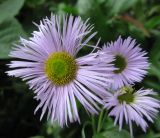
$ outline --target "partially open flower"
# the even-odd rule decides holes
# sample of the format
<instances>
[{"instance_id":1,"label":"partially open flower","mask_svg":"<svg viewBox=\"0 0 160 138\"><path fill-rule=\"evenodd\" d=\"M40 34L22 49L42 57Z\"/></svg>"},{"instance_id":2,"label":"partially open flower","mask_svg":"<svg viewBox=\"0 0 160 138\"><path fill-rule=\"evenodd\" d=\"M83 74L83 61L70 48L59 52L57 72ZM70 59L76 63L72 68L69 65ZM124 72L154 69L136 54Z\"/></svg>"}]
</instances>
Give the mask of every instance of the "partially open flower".
<instances>
[{"instance_id":1,"label":"partially open flower","mask_svg":"<svg viewBox=\"0 0 160 138\"><path fill-rule=\"evenodd\" d=\"M153 120L156 116L158 112L158 108L160 108L160 102L152 96L156 95L156 93L149 89L143 90L145 89L141 89L137 91L135 91L132 87L128 86L125 86L127 87L123 87L115 92L116 93L111 96L109 96L104 99L105 103L105 109L106 107L109 111L109 116L114 116L115 118L115 124L119 124L119 128L121 131L123 123L125 122L128 124L129 124L131 134L133 137L132 123L134 122L144 130L142 131L146 131L146 129L148 126L147 122L144 120L147 120L151 122L153 122Z\"/></svg>"},{"instance_id":2,"label":"partially open flower","mask_svg":"<svg viewBox=\"0 0 160 138\"><path fill-rule=\"evenodd\" d=\"M36 112L39 108L43 108L42 109L41 119L43 117L44 113L48 111L48 117L52 122L56 121L62 126L67 124L69 118L70 123L77 120L80 121L79 117L76 102L76 98L83 105L86 110L92 113L97 113L98 108L97 103L101 103L102 105L102 100L100 98L105 92L104 86L106 86L106 82L111 82L110 74L104 74L103 72L108 69L112 70L112 66L109 64L106 64L100 61L98 53L91 53L85 56L76 58L76 56L80 49L84 47L96 33L90 34L93 28L93 27L88 24L89 21L83 22L80 17L66 16L60 16L52 15L50 20L47 18L42 20L38 26L39 31L33 31L33 36L28 40L21 38L21 44L16 46L10 54L11 57L17 58L17 60L13 61L9 65L9 67L14 69L8 72L9 75L19 77L27 81L31 89L33 89L36 95L35 98L41 101L36 110ZM107 60L110 64L113 60L113 56L108 54L103 57Z\"/></svg>"},{"instance_id":3,"label":"partially open flower","mask_svg":"<svg viewBox=\"0 0 160 138\"><path fill-rule=\"evenodd\" d=\"M120 36L117 41L109 43L108 45L103 47L103 51L109 52L113 54L115 56L115 60L113 63L115 68L118 68L112 73L114 73L113 80L114 78L114 82L112 84L112 88L116 89L126 85L134 84L136 82L140 82L143 78L146 73L147 75L147 71L146 70L148 69L149 65L147 58L146 56L145 58L146 53L145 51L141 51L143 50L137 45L136 44L135 40L129 37L126 39L122 40L122 39Z\"/></svg>"}]
</instances>

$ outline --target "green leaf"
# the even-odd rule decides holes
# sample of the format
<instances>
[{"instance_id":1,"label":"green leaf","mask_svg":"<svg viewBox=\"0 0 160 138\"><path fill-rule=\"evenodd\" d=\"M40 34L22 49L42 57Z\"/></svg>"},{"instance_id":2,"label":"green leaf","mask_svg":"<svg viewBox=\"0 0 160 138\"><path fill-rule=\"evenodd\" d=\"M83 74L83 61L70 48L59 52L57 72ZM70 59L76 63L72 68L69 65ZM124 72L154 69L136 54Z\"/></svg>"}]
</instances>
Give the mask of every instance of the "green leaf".
<instances>
[{"instance_id":1,"label":"green leaf","mask_svg":"<svg viewBox=\"0 0 160 138\"><path fill-rule=\"evenodd\" d=\"M154 75L160 79L160 65L156 65L155 61L154 63L152 62L152 64L150 65L150 69L149 69L149 75ZM155 63L155 64L154 64Z\"/></svg>"},{"instance_id":2,"label":"green leaf","mask_svg":"<svg viewBox=\"0 0 160 138\"><path fill-rule=\"evenodd\" d=\"M157 134L151 131L150 132L144 135L142 135L136 138L159 138L160 136L160 134Z\"/></svg>"},{"instance_id":3,"label":"green leaf","mask_svg":"<svg viewBox=\"0 0 160 138\"><path fill-rule=\"evenodd\" d=\"M93 138L130 138L130 134L125 130L122 130L120 131L116 128L109 130L105 132L97 134L94 135Z\"/></svg>"},{"instance_id":4,"label":"green leaf","mask_svg":"<svg viewBox=\"0 0 160 138\"><path fill-rule=\"evenodd\" d=\"M160 116L157 116L154 124L155 125L157 130L160 131Z\"/></svg>"},{"instance_id":5,"label":"green leaf","mask_svg":"<svg viewBox=\"0 0 160 138\"><path fill-rule=\"evenodd\" d=\"M25 0L3 0L3 1L0 5L0 23L2 23L2 22L11 18L18 14L19 11L23 5Z\"/></svg>"},{"instance_id":6,"label":"green leaf","mask_svg":"<svg viewBox=\"0 0 160 138\"><path fill-rule=\"evenodd\" d=\"M117 131L113 130L115 131L110 131L106 132L103 134L105 137L112 138L130 138L130 134L126 131L124 130L120 131L116 130Z\"/></svg>"},{"instance_id":7,"label":"green leaf","mask_svg":"<svg viewBox=\"0 0 160 138\"><path fill-rule=\"evenodd\" d=\"M61 129L57 123L55 123L53 124L52 122L48 121L43 125L42 130L42 134L51 138L61 138L60 133Z\"/></svg>"},{"instance_id":8,"label":"green leaf","mask_svg":"<svg viewBox=\"0 0 160 138\"><path fill-rule=\"evenodd\" d=\"M0 59L10 58L8 56L8 55L10 51L12 46L13 46L13 42L14 43L18 40L21 35L24 36L25 36L25 33L22 28L20 24L16 19L13 18L9 20L4 22L1 24L0 25L0 31L1 29L0 34Z\"/></svg>"},{"instance_id":9,"label":"green leaf","mask_svg":"<svg viewBox=\"0 0 160 138\"><path fill-rule=\"evenodd\" d=\"M78 0L77 3L77 7L79 14L85 16L85 15L88 16L86 15L91 13L90 12L94 9L93 5L97 6L96 5L96 3L94 3L94 0Z\"/></svg>"},{"instance_id":10,"label":"green leaf","mask_svg":"<svg viewBox=\"0 0 160 138\"><path fill-rule=\"evenodd\" d=\"M150 60L152 64L150 66L149 75L156 75L154 76L158 77L159 81L160 79L160 50L159 49L160 45L160 41L158 40L157 40L154 45L152 49L151 48L150 56Z\"/></svg>"},{"instance_id":11,"label":"green leaf","mask_svg":"<svg viewBox=\"0 0 160 138\"><path fill-rule=\"evenodd\" d=\"M148 29L152 29L158 26L159 26L160 22L160 16L157 16L152 18L146 22L145 27Z\"/></svg>"},{"instance_id":12,"label":"green leaf","mask_svg":"<svg viewBox=\"0 0 160 138\"><path fill-rule=\"evenodd\" d=\"M151 9L148 14L150 15L148 16L150 16L156 13L160 13L160 5L154 5L156 6L152 6Z\"/></svg>"},{"instance_id":13,"label":"green leaf","mask_svg":"<svg viewBox=\"0 0 160 138\"><path fill-rule=\"evenodd\" d=\"M62 12L62 14L65 13L77 15L78 12L76 8L70 5L63 3L59 3L57 7L57 13L61 14ZM51 7L53 8L53 12L55 7ZM52 10L51 8L50 10Z\"/></svg>"},{"instance_id":14,"label":"green leaf","mask_svg":"<svg viewBox=\"0 0 160 138\"><path fill-rule=\"evenodd\" d=\"M110 14L112 15L116 15L117 14L125 11L132 7L135 3L136 5L136 2L139 0L107 0L106 4L108 8L109 6L110 8Z\"/></svg>"},{"instance_id":15,"label":"green leaf","mask_svg":"<svg viewBox=\"0 0 160 138\"><path fill-rule=\"evenodd\" d=\"M113 119L108 116L107 117L107 113L106 115L105 120L103 124L103 129L105 130L109 130L115 128L114 122Z\"/></svg>"},{"instance_id":16,"label":"green leaf","mask_svg":"<svg viewBox=\"0 0 160 138\"><path fill-rule=\"evenodd\" d=\"M101 37L102 41L103 41L107 42L105 41L110 40L113 38L113 32L110 27L107 23L108 20L101 7L101 2L97 0L78 0L77 5L78 12L82 17L86 18L90 18L90 20L88 20L92 23L90 24L94 24L95 30L96 31L98 31L98 35L97 33L98 38Z\"/></svg>"},{"instance_id":17,"label":"green leaf","mask_svg":"<svg viewBox=\"0 0 160 138\"><path fill-rule=\"evenodd\" d=\"M92 137L95 138L105 138L107 137L103 136L103 134L96 134Z\"/></svg>"},{"instance_id":18,"label":"green leaf","mask_svg":"<svg viewBox=\"0 0 160 138\"><path fill-rule=\"evenodd\" d=\"M114 128L114 129L109 130L105 132L101 133L105 138L130 138L130 136L129 132L128 132L125 130L123 130L119 131L118 128Z\"/></svg>"},{"instance_id":19,"label":"green leaf","mask_svg":"<svg viewBox=\"0 0 160 138\"><path fill-rule=\"evenodd\" d=\"M27 7L28 6L34 8L37 6L41 5L45 3L45 0L26 0Z\"/></svg>"},{"instance_id":20,"label":"green leaf","mask_svg":"<svg viewBox=\"0 0 160 138\"><path fill-rule=\"evenodd\" d=\"M146 86L147 84L147 87L154 89L159 91L160 89L159 81L155 80L151 77L149 79L145 79L143 82Z\"/></svg>"}]
</instances>

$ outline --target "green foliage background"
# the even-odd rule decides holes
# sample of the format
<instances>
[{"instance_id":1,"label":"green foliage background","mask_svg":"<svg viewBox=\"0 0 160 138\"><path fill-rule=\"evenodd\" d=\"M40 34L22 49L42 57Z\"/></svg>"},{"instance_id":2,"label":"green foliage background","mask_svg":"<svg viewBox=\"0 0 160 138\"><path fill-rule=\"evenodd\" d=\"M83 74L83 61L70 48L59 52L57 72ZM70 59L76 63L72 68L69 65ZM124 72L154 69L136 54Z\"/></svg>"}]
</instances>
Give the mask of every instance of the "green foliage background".
<instances>
[{"instance_id":1,"label":"green foliage background","mask_svg":"<svg viewBox=\"0 0 160 138\"><path fill-rule=\"evenodd\" d=\"M7 77L5 73L8 69L6 65L11 60L8 55L14 43L18 42L20 36L26 38L31 36L31 32L37 28L31 23L34 22L39 23L39 20L46 16L50 16L51 12L61 14L66 13L74 15L79 15L84 19L90 18L90 22L95 25L95 30L98 31L98 35L93 42L96 42L101 36L101 44L106 43L108 41L114 41L120 34L124 37L131 36L136 39L140 46L148 52L149 60L151 64L148 75L141 84L136 84L137 88L143 87L147 88L151 88L160 93L160 0L0 0L0 138L82 138L105 138L129 138L128 126L124 126L124 131L119 132L117 127L114 127L112 118L105 117L104 122L101 129L98 133L94 133L94 131L97 127L99 116L88 116L85 112L82 107L79 107L80 116L82 121L80 125L76 123L72 124L62 129L55 124L51 124L50 122L46 122L46 118L39 122L40 112L34 115L34 110L38 103L38 102L33 99L34 95L28 88L26 84L19 79ZM149 124L150 126L146 133L143 133L138 127L134 126L135 138L160 138L160 117L159 114L157 119L156 119L154 124ZM82 55L88 50L84 49L81 53Z\"/></svg>"}]
</instances>

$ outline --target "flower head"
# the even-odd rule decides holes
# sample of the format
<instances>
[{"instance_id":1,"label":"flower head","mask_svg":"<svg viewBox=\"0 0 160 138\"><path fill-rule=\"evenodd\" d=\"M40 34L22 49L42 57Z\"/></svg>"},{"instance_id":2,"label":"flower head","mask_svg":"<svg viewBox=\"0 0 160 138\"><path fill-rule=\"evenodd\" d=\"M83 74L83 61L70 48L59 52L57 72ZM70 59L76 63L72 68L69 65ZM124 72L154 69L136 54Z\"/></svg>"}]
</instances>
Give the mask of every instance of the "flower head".
<instances>
[{"instance_id":1,"label":"flower head","mask_svg":"<svg viewBox=\"0 0 160 138\"><path fill-rule=\"evenodd\" d=\"M109 111L109 116L114 116L115 118L115 124L119 123L119 128L121 131L124 120L128 125L129 123L131 135L133 135L132 124L132 122L134 122L144 130L142 131L146 131L146 129L148 126L147 122L144 120L146 119L152 122L158 112L158 108L160 108L160 104L158 100L153 97L156 93L149 89L143 90L145 89L141 89L137 91L135 91L132 87L128 86L125 86L127 87L123 87L115 92L116 93L111 96L109 96L105 98L105 109L106 107Z\"/></svg>"},{"instance_id":2,"label":"flower head","mask_svg":"<svg viewBox=\"0 0 160 138\"><path fill-rule=\"evenodd\" d=\"M110 74L103 74L103 71L107 69L112 69L112 66L109 64L107 65L102 62L100 62L99 53L91 53L85 56L76 58L76 56L80 49L84 47L96 33L91 34L93 27L88 24L88 20L85 22L82 21L80 17L66 16L60 16L52 15L50 20L47 18L42 20L38 26L37 24L39 30L33 32L33 37L31 37L27 40L22 38L20 40L20 45L16 45L13 50L10 54L10 56L20 60L12 61L8 66L14 70L8 71L9 75L22 78L22 79L27 81L31 89L33 89L35 94L36 94L35 98L41 101L35 111L42 107L41 119L48 110L48 117L52 122L56 121L62 126L66 124L67 126L67 122L80 121L77 108L76 101L77 99L83 105L86 110L92 113L96 113L99 108L96 103L101 103L102 105L102 100L100 98L105 92L104 86L106 86L106 82L111 83ZM108 63L113 62L113 56L108 54L104 56Z\"/></svg>"},{"instance_id":3,"label":"flower head","mask_svg":"<svg viewBox=\"0 0 160 138\"><path fill-rule=\"evenodd\" d=\"M145 51L142 51L138 44L137 46L135 40L129 37L127 39L123 40L122 39L120 36L117 41L109 43L107 46L108 47L104 46L103 51L109 52L113 54L115 58L115 60L113 63L116 69L113 73L114 73L113 79L114 81L112 87L113 88L115 89L120 88L123 86L133 84L136 82L140 82L143 78L146 73L147 75L147 71L149 64L147 60L147 57L145 57L146 53Z\"/></svg>"}]
</instances>

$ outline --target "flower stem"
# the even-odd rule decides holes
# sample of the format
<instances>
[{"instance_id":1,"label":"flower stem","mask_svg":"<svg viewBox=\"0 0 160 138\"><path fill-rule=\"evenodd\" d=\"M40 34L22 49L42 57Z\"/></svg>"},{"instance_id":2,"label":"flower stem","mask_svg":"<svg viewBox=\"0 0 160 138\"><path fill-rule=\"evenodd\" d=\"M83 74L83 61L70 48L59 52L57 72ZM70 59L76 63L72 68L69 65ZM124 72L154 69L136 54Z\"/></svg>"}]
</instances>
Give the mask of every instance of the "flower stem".
<instances>
[{"instance_id":1,"label":"flower stem","mask_svg":"<svg viewBox=\"0 0 160 138\"><path fill-rule=\"evenodd\" d=\"M92 124L93 134L96 134L96 126L95 119L94 115L92 115L91 120L92 120Z\"/></svg>"},{"instance_id":2,"label":"flower stem","mask_svg":"<svg viewBox=\"0 0 160 138\"><path fill-rule=\"evenodd\" d=\"M131 138L134 138L133 134L133 130L131 120L129 120L129 122L130 134Z\"/></svg>"},{"instance_id":3,"label":"flower stem","mask_svg":"<svg viewBox=\"0 0 160 138\"><path fill-rule=\"evenodd\" d=\"M104 110L103 108L100 114L98 122L97 133L99 133L102 127L103 118Z\"/></svg>"}]
</instances>

